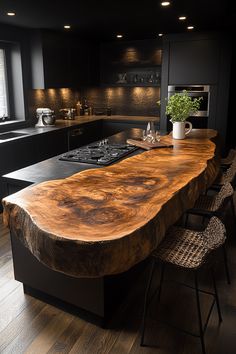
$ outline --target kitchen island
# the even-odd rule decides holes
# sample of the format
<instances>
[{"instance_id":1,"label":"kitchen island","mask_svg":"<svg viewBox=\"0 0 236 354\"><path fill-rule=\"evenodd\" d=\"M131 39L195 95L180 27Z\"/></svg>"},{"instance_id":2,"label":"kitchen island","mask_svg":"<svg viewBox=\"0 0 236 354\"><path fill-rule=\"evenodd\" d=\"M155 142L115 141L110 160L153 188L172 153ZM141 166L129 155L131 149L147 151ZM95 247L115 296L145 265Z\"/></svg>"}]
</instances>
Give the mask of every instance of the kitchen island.
<instances>
[{"instance_id":1,"label":"kitchen island","mask_svg":"<svg viewBox=\"0 0 236 354\"><path fill-rule=\"evenodd\" d=\"M58 298L88 310L102 317L106 316L106 304L117 279L149 256L162 240L168 227L176 222L187 209L192 207L198 196L212 184L218 172L218 161L215 143L213 141L218 134L212 130L195 130L184 140L173 140L170 135L161 138L163 143L173 144L173 148L156 149L144 152L138 151L134 155L110 166L94 169L84 167L82 171L66 178L49 181L34 185L6 198L3 202L5 223L10 227L12 240L15 277L29 287ZM141 135L141 131L137 131L115 136L113 138L120 141L125 138Z\"/></svg>"}]
</instances>

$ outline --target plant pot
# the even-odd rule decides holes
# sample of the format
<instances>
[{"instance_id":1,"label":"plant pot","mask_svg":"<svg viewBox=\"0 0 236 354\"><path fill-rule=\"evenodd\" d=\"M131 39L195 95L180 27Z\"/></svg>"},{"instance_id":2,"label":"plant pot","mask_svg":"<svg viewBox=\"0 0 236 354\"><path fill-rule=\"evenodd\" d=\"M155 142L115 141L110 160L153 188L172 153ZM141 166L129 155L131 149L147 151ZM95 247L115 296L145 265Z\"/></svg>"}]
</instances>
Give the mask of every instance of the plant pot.
<instances>
[{"instance_id":1,"label":"plant pot","mask_svg":"<svg viewBox=\"0 0 236 354\"><path fill-rule=\"evenodd\" d=\"M174 122L173 125L173 130L172 135L174 139L185 139L185 136L191 132L192 128L192 123L186 121L184 122ZM189 125L189 128L187 129L186 130L186 125Z\"/></svg>"}]
</instances>

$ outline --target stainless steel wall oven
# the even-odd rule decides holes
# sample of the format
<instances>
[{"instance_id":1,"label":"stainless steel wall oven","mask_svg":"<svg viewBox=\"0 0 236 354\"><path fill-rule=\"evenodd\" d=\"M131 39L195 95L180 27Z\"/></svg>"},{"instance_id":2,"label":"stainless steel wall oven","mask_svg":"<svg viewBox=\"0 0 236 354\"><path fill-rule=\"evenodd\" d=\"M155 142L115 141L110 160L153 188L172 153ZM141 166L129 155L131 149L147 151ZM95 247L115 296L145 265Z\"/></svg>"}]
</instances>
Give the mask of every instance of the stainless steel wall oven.
<instances>
[{"instance_id":1,"label":"stainless steel wall oven","mask_svg":"<svg viewBox=\"0 0 236 354\"><path fill-rule=\"evenodd\" d=\"M210 86L208 85L169 85L168 88L168 98L176 93L180 93L184 90L185 90L189 93L188 94L192 99L202 97L203 99L201 100L200 109L195 113L191 116L198 117L208 117L209 115L210 92Z\"/></svg>"}]
</instances>

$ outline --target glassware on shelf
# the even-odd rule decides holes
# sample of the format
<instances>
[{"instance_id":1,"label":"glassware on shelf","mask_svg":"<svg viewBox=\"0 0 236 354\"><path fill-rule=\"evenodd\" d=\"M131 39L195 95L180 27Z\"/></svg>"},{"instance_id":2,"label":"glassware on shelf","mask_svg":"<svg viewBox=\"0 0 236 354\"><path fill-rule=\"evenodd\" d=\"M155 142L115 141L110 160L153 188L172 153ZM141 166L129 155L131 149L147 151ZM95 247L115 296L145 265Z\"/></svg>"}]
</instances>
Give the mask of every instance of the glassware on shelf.
<instances>
[{"instance_id":1,"label":"glassware on shelf","mask_svg":"<svg viewBox=\"0 0 236 354\"><path fill-rule=\"evenodd\" d=\"M154 82L157 84L161 83L160 82L160 74L161 73L157 72L156 71L155 76Z\"/></svg>"},{"instance_id":2,"label":"glassware on shelf","mask_svg":"<svg viewBox=\"0 0 236 354\"><path fill-rule=\"evenodd\" d=\"M127 74L125 73L118 73L118 80L116 81L117 85L118 83L121 84L127 84Z\"/></svg>"},{"instance_id":3,"label":"glassware on shelf","mask_svg":"<svg viewBox=\"0 0 236 354\"><path fill-rule=\"evenodd\" d=\"M139 78L137 74L135 74L133 79L133 83L137 83L139 80Z\"/></svg>"},{"instance_id":4,"label":"glassware on shelf","mask_svg":"<svg viewBox=\"0 0 236 354\"><path fill-rule=\"evenodd\" d=\"M154 81L154 76L155 75L151 74L148 79L148 83L153 83Z\"/></svg>"}]
</instances>

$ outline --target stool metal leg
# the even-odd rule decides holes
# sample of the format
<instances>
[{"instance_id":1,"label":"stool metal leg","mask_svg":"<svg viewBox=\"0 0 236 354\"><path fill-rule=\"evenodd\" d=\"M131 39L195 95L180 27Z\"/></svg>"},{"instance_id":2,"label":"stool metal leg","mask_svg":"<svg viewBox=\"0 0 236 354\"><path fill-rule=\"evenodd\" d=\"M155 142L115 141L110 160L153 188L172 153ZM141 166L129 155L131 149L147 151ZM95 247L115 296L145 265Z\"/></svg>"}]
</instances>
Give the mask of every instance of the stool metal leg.
<instances>
[{"instance_id":1,"label":"stool metal leg","mask_svg":"<svg viewBox=\"0 0 236 354\"><path fill-rule=\"evenodd\" d=\"M219 320L219 322L222 322L222 318L220 306L219 300L217 287L216 285L215 276L213 268L211 269L213 284L214 288L214 292L217 308Z\"/></svg>"},{"instance_id":2,"label":"stool metal leg","mask_svg":"<svg viewBox=\"0 0 236 354\"><path fill-rule=\"evenodd\" d=\"M158 294L158 302L160 302L162 287L164 276L165 267L164 263L161 263L161 271L160 280Z\"/></svg>"},{"instance_id":3,"label":"stool metal leg","mask_svg":"<svg viewBox=\"0 0 236 354\"><path fill-rule=\"evenodd\" d=\"M231 284L230 274L229 271L228 262L227 253L225 245L225 243L222 247L223 254L224 260L225 269L227 281L228 284Z\"/></svg>"},{"instance_id":4,"label":"stool metal leg","mask_svg":"<svg viewBox=\"0 0 236 354\"><path fill-rule=\"evenodd\" d=\"M202 353L205 354L206 354L205 347L204 339L204 335L202 321L201 311L199 295L198 278L197 271L194 272L195 288L196 293L197 309L198 315L199 327L200 337L202 349Z\"/></svg>"},{"instance_id":5,"label":"stool metal leg","mask_svg":"<svg viewBox=\"0 0 236 354\"><path fill-rule=\"evenodd\" d=\"M144 346L144 341L145 327L145 323L147 311L148 303L148 296L152 281L154 270L155 262L152 258L151 265L151 266L148 280L146 290L145 289L144 305L142 318L141 333L141 346Z\"/></svg>"},{"instance_id":6,"label":"stool metal leg","mask_svg":"<svg viewBox=\"0 0 236 354\"><path fill-rule=\"evenodd\" d=\"M189 213L186 213L184 227L186 228L188 224Z\"/></svg>"},{"instance_id":7,"label":"stool metal leg","mask_svg":"<svg viewBox=\"0 0 236 354\"><path fill-rule=\"evenodd\" d=\"M230 200L231 207L233 216L235 217L235 210L234 206L233 197L231 197Z\"/></svg>"}]
</instances>

